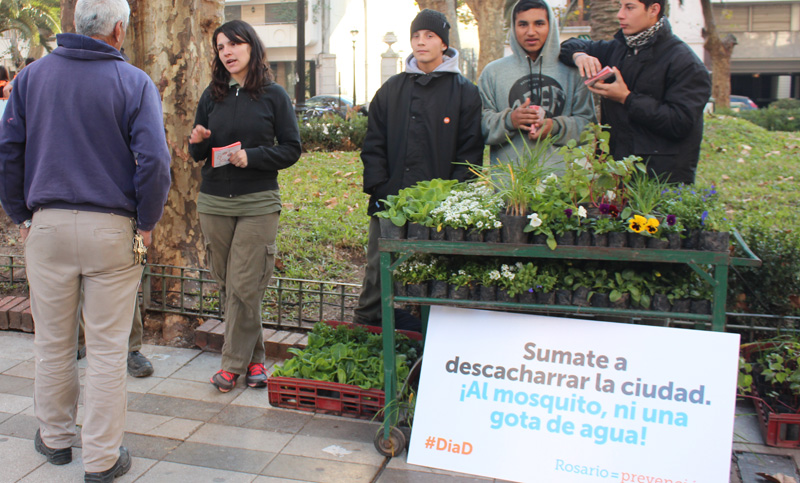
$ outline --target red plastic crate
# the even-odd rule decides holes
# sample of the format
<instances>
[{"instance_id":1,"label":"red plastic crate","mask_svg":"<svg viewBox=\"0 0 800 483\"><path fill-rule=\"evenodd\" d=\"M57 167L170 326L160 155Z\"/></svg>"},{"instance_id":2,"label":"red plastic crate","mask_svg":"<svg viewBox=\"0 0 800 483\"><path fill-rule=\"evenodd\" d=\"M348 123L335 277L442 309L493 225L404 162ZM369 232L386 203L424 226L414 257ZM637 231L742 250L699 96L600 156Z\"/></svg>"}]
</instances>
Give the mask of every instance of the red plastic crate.
<instances>
[{"instance_id":1,"label":"red plastic crate","mask_svg":"<svg viewBox=\"0 0 800 483\"><path fill-rule=\"evenodd\" d=\"M277 407L350 417L361 419L371 419L382 420L381 416L375 417L385 404L385 398L384 391L376 389L364 390L356 386L338 383L287 377L271 377L267 380L270 405Z\"/></svg>"},{"instance_id":2,"label":"red plastic crate","mask_svg":"<svg viewBox=\"0 0 800 483\"><path fill-rule=\"evenodd\" d=\"M755 408L759 419L762 432L766 445L775 447L792 448L800 448L800 414L784 413L775 413L771 409L761 398L757 397L753 399ZM762 349L766 349L776 344L774 343L748 344L742 346L741 354L747 361L751 361L754 356Z\"/></svg>"},{"instance_id":3,"label":"red plastic crate","mask_svg":"<svg viewBox=\"0 0 800 483\"><path fill-rule=\"evenodd\" d=\"M383 390L375 389L365 390L353 385L289 377L270 377L267 382L268 387L269 401L271 405L277 407L364 419L382 420L382 415L377 414L385 405L385 395ZM422 334L410 331L396 331L416 340L422 340ZM381 327L363 326L367 331L378 334L383 332ZM341 325L353 326L349 323L334 321L324 321L328 324L335 327Z\"/></svg>"}]
</instances>

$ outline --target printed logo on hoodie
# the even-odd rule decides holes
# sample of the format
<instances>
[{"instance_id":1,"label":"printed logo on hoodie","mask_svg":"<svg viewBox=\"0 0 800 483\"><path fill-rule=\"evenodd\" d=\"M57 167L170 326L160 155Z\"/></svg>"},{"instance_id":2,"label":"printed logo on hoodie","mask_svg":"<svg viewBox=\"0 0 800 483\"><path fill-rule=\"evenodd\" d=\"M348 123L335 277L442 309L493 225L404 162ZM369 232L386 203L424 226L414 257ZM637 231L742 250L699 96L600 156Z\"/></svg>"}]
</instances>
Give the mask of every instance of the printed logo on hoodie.
<instances>
[{"instance_id":1,"label":"printed logo on hoodie","mask_svg":"<svg viewBox=\"0 0 800 483\"><path fill-rule=\"evenodd\" d=\"M531 105L538 105L545 109L548 118L552 118L563 114L566 102L566 95L560 84L552 77L545 75L534 74L532 75L526 75L518 79L510 89L508 102L511 109L515 109L524 103L527 98L531 99Z\"/></svg>"}]
</instances>

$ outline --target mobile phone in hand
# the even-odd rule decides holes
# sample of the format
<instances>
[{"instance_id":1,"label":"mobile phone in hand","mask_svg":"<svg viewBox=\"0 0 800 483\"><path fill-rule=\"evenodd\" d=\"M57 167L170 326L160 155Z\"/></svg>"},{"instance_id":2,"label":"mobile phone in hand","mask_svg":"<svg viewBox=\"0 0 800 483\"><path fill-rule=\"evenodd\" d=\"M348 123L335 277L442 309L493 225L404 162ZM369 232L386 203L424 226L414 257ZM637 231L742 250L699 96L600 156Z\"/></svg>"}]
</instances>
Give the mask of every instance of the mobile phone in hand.
<instances>
[{"instance_id":1,"label":"mobile phone in hand","mask_svg":"<svg viewBox=\"0 0 800 483\"><path fill-rule=\"evenodd\" d=\"M587 86L594 86L597 82L602 82L606 83L615 81L615 76L613 70L607 66L602 69L594 76L590 78L585 80L584 83Z\"/></svg>"}]
</instances>

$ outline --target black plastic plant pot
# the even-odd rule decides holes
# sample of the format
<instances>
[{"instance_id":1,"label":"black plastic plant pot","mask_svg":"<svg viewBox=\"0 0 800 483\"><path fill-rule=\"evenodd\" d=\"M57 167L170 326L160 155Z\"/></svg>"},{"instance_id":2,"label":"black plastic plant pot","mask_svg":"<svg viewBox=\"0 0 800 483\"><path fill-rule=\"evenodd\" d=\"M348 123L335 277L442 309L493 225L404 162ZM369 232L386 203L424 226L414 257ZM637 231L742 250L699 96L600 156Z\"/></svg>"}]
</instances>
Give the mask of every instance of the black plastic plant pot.
<instances>
[{"instance_id":1,"label":"black plastic plant pot","mask_svg":"<svg viewBox=\"0 0 800 483\"><path fill-rule=\"evenodd\" d=\"M651 309L655 311L664 312L669 312L671 308L671 305L668 298L666 294L656 293L652 298L651 305Z\"/></svg>"},{"instance_id":2,"label":"black plastic plant pot","mask_svg":"<svg viewBox=\"0 0 800 483\"><path fill-rule=\"evenodd\" d=\"M456 300L465 300L469 299L470 293L470 287L465 285L466 286L458 286L451 284L448 287L448 298Z\"/></svg>"},{"instance_id":3,"label":"black plastic plant pot","mask_svg":"<svg viewBox=\"0 0 800 483\"><path fill-rule=\"evenodd\" d=\"M627 232L608 232L608 246L615 248L622 248L627 247Z\"/></svg>"},{"instance_id":4,"label":"black plastic plant pot","mask_svg":"<svg viewBox=\"0 0 800 483\"><path fill-rule=\"evenodd\" d=\"M514 216L501 214L499 217L502 223L501 232L502 243L521 244L526 244L528 239L528 233L524 232L525 227L529 221L527 217L523 216Z\"/></svg>"},{"instance_id":5,"label":"black plastic plant pot","mask_svg":"<svg viewBox=\"0 0 800 483\"><path fill-rule=\"evenodd\" d=\"M391 220L383 218L379 218L380 230L381 237L387 239L404 239L406 236L406 229L407 225L398 226L391 222Z\"/></svg>"},{"instance_id":6,"label":"black plastic plant pot","mask_svg":"<svg viewBox=\"0 0 800 483\"><path fill-rule=\"evenodd\" d=\"M446 230L443 226L439 231L435 228L430 228L430 240L439 241L444 241L446 238Z\"/></svg>"},{"instance_id":7,"label":"black plastic plant pot","mask_svg":"<svg viewBox=\"0 0 800 483\"><path fill-rule=\"evenodd\" d=\"M486 230L483 232L484 242L493 243L500 243L500 230L495 228L495 229Z\"/></svg>"},{"instance_id":8,"label":"black plastic plant pot","mask_svg":"<svg viewBox=\"0 0 800 483\"><path fill-rule=\"evenodd\" d=\"M647 238L642 235L634 233L630 233L628 237L628 245L630 248L641 249L646 248L647 244Z\"/></svg>"},{"instance_id":9,"label":"black plastic plant pot","mask_svg":"<svg viewBox=\"0 0 800 483\"><path fill-rule=\"evenodd\" d=\"M608 236L607 232L602 234L592 234L592 246L603 247L607 247L609 244Z\"/></svg>"},{"instance_id":10,"label":"black plastic plant pot","mask_svg":"<svg viewBox=\"0 0 800 483\"><path fill-rule=\"evenodd\" d=\"M547 240L547 236L543 234L537 234L532 236L532 244L539 245L546 245Z\"/></svg>"},{"instance_id":11,"label":"black plastic plant pot","mask_svg":"<svg viewBox=\"0 0 800 483\"><path fill-rule=\"evenodd\" d=\"M685 235L682 241L682 245L683 249L699 249L700 243L700 230L689 230Z\"/></svg>"},{"instance_id":12,"label":"black plastic plant pot","mask_svg":"<svg viewBox=\"0 0 800 483\"><path fill-rule=\"evenodd\" d=\"M394 281L393 283L394 293L395 296L405 296L407 292L406 291L406 285L402 282L398 281Z\"/></svg>"},{"instance_id":13,"label":"black plastic plant pot","mask_svg":"<svg viewBox=\"0 0 800 483\"><path fill-rule=\"evenodd\" d=\"M556 305L572 305L572 291L568 290L558 290L555 292L556 298Z\"/></svg>"},{"instance_id":14,"label":"black plastic plant pot","mask_svg":"<svg viewBox=\"0 0 800 483\"><path fill-rule=\"evenodd\" d=\"M407 231L407 239L412 240L429 240L430 236L430 228L417 223L409 223Z\"/></svg>"},{"instance_id":15,"label":"black plastic plant pot","mask_svg":"<svg viewBox=\"0 0 800 483\"><path fill-rule=\"evenodd\" d=\"M668 249L670 244L669 240L666 239L650 238L647 241L647 248L652 249Z\"/></svg>"},{"instance_id":16,"label":"black plastic plant pot","mask_svg":"<svg viewBox=\"0 0 800 483\"><path fill-rule=\"evenodd\" d=\"M575 245L575 231L568 231L561 234L557 234L555 237L557 245L571 246Z\"/></svg>"},{"instance_id":17,"label":"black plastic plant pot","mask_svg":"<svg viewBox=\"0 0 800 483\"><path fill-rule=\"evenodd\" d=\"M573 293L572 301L572 305L585 307L590 306L589 297L590 289L586 287L578 287Z\"/></svg>"},{"instance_id":18,"label":"black plastic plant pot","mask_svg":"<svg viewBox=\"0 0 800 483\"><path fill-rule=\"evenodd\" d=\"M471 228L466 230L465 237L465 241L470 242L483 242L484 240L483 233L475 228Z\"/></svg>"},{"instance_id":19,"label":"black plastic plant pot","mask_svg":"<svg viewBox=\"0 0 800 483\"><path fill-rule=\"evenodd\" d=\"M729 250L730 246L730 236L728 232L719 232L703 231L700 235L700 249L705 251L724 252Z\"/></svg>"},{"instance_id":20,"label":"black plastic plant pot","mask_svg":"<svg viewBox=\"0 0 800 483\"><path fill-rule=\"evenodd\" d=\"M711 302L707 300L691 300L690 312L698 314L711 314Z\"/></svg>"},{"instance_id":21,"label":"black plastic plant pot","mask_svg":"<svg viewBox=\"0 0 800 483\"><path fill-rule=\"evenodd\" d=\"M428 285L427 281L422 283L414 284L407 284L406 289L407 296L412 297L416 297L423 298L428 296Z\"/></svg>"},{"instance_id":22,"label":"black plastic plant pot","mask_svg":"<svg viewBox=\"0 0 800 483\"><path fill-rule=\"evenodd\" d=\"M446 281L436 280L431 281L429 286L430 292L430 298L434 298L441 299L447 298L448 292L448 285Z\"/></svg>"},{"instance_id":23,"label":"black plastic plant pot","mask_svg":"<svg viewBox=\"0 0 800 483\"><path fill-rule=\"evenodd\" d=\"M449 241L465 241L466 230L463 228L445 227L445 239Z\"/></svg>"},{"instance_id":24,"label":"black plastic plant pot","mask_svg":"<svg viewBox=\"0 0 800 483\"><path fill-rule=\"evenodd\" d=\"M592 237L591 233L587 232L579 232L575 240L575 245L587 247L592 245Z\"/></svg>"},{"instance_id":25,"label":"black plastic plant pot","mask_svg":"<svg viewBox=\"0 0 800 483\"><path fill-rule=\"evenodd\" d=\"M514 303L518 303L518 295L511 296L506 289L497 288L497 298L498 302Z\"/></svg>"},{"instance_id":26,"label":"black plastic plant pot","mask_svg":"<svg viewBox=\"0 0 800 483\"><path fill-rule=\"evenodd\" d=\"M480 289L479 299L482 301L492 302L497 300L497 291L495 286L487 286L481 285L479 291Z\"/></svg>"},{"instance_id":27,"label":"black plastic plant pot","mask_svg":"<svg viewBox=\"0 0 800 483\"><path fill-rule=\"evenodd\" d=\"M623 293L619 299L613 302L609 301L611 307L618 309L628 309L630 306L630 293Z\"/></svg>"},{"instance_id":28,"label":"black plastic plant pot","mask_svg":"<svg viewBox=\"0 0 800 483\"><path fill-rule=\"evenodd\" d=\"M532 304L536 303L536 294L529 290L519 293L518 296L519 302L525 304Z\"/></svg>"},{"instance_id":29,"label":"black plastic plant pot","mask_svg":"<svg viewBox=\"0 0 800 483\"><path fill-rule=\"evenodd\" d=\"M600 293L594 293L591 298L590 302L592 307L605 308L609 307L609 298L608 294Z\"/></svg>"},{"instance_id":30,"label":"black plastic plant pot","mask_svg":"<svg viewBox=\"0 0 800 483\"><path fill-rule=\"evenodd\" d=\"M554 305L556 301L556 296L555 292L537 292L536 295L536 303L543 305Z\"/></svg>"},{"instance_id":31,"label":"black plastic plant pot","mask_svg":"<svg viewBox=\"0 0 800 483\"><path fill-rule=\"evenodd\" d=\"M682 241L681 237L679 233L670 233L666 235L669 243L669 249L678 250L682 248Z\"/></svg>"},{"instance_id":32,"label":"black plastic plant pot","mask_svg":"<svg viewBox=\"0 0 800 483\"><path fill-rule=\"evenodd\" d=\"M674 301L673 302L671 308L672 313L673 312L686 313L690 312L691 308L691 301L688 299L679 299Z\"/></svg>"}]
</instances>

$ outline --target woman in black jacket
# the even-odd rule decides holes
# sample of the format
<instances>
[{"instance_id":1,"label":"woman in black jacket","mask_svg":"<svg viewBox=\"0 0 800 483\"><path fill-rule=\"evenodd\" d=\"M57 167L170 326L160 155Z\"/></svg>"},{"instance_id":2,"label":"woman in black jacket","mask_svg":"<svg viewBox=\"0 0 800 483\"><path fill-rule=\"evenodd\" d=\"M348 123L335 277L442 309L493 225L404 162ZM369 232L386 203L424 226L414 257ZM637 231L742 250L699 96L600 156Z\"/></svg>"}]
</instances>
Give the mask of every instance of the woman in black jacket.
<instances>
[{"instance_id":1,"label":"woman in black jacket","mask_svg":"<svg viewBox=\"0 0 800 483\"><path fill-rule=\"evenodd\" d=\"M277 176L279 170L292 166L301 154L299 131L291 101L284 89L273 81L266 59L265 50L253 28L245 22L234 20L215 29L212 39L215 56L212 69L212 81L201 97L189 143L190 153L195 160L205 162L202 168L202 182L197 204L211 272L225 295L225 340L222 350L222 367L210 380L222 393L232 390L239 376L246 373L246 384L251 387L266 387L265 357L261 321L261 301L273 271L276 248L276 236L281 206Z\"/></svg>"}]
</instances>

